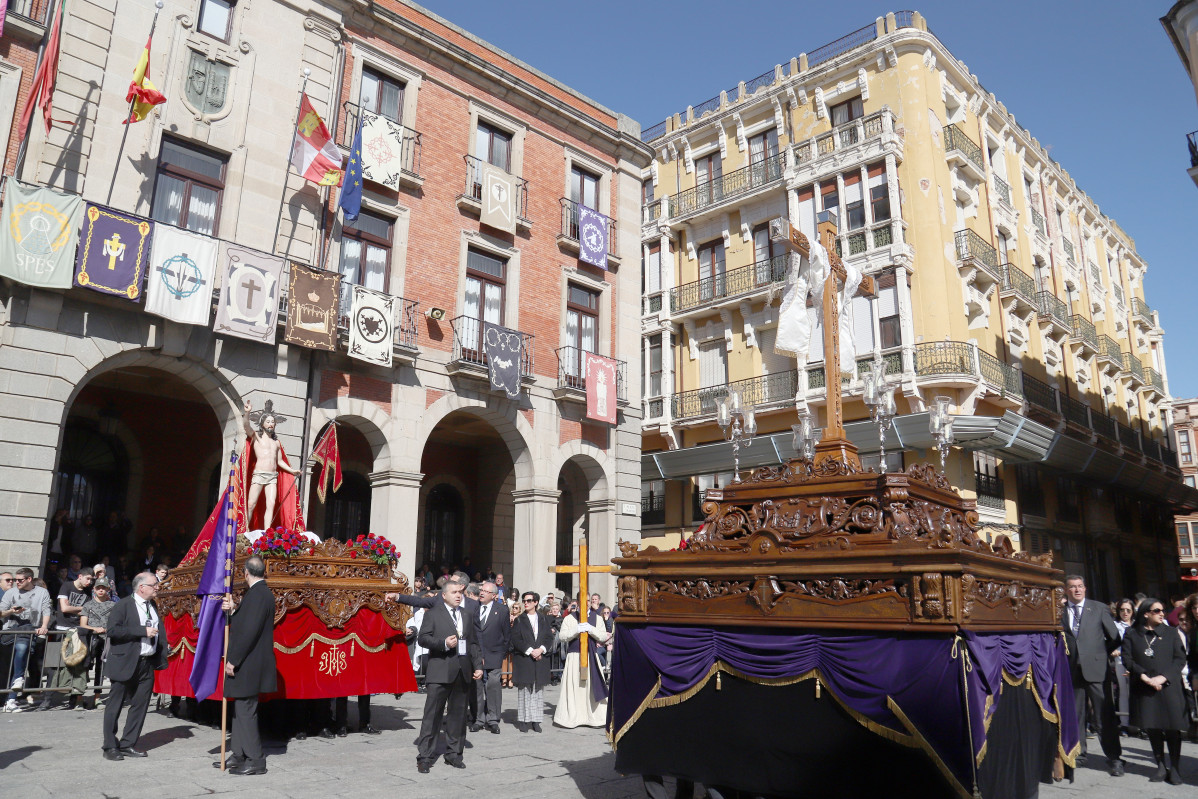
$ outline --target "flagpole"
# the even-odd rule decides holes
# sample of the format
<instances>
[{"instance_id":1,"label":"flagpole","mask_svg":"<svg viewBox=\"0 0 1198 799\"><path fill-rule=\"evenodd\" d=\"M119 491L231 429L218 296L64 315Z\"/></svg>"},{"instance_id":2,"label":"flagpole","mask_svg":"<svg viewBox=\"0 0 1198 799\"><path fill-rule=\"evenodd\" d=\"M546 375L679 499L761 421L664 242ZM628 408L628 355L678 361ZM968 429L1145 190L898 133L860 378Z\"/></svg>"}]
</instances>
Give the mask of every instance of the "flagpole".
<instances>
[{"instance_id":1,"label":"flagpole","mask_svg":"<svg viewBox=\"0 0 1198 799\"><path fill-rule=\"evenodd\" d=\"M296 136L298 135L298 121L293 132L292 142L287 152L287 164L279 206L279 212L273 239L272 239L270 252L273 254L277 253L277 240L280 232L286 197L287 185L291 171L291 161L294 150ZM295 116L298 120L298 113L301 106L307 83L311 72L310 68L306 67L302 70L303 80L297 101Z\"/></svg>"},{"instance_id":2,"label":"flagpole","mask_svg":"<svg viewBox=\"0 0 1198 799\"><path fill-rule=\"evenodd\" d=\"M124 131L118 149L106 200L106 204L110 204L124 148L130 127L128 123L132 116L137 99L136 95L130 102L128 112L125 117ZM152 39L158 17L164 5L163 0L155 0L155 12L148 37L148 41Z\"/></svg>"},{"instance_id":3,"label":"flagpole","mask_svg":"<svg viewBox=\"0 0 1198 799\"><path fill-rule=\"evenodd\" d=\"M226 596L231 598L232 580L232 566L235 550L236 522L233 507L232 490L238 456L235 450L231 455L231 464L228 487L226 494L226 569L225 580ZM223 635L223 646L221 662L222 705L221 720L221 743L220 762L222 771L226 771L227 727L227 697L223 688L225 667L229 644L229 631L231 611L225 610L226 616ZM209 551L209 558L213 554Z\"/></svg>"},{"instance_id":4,"label":"flagpole","mask_svg":"<svg viewBox=\"0 0 1198 799\"><path fill-rule=\"evenodd\" d=\"M47 30L47 36L39 50L32 75L36 78L46 55L46 46L49 42L49 34L52 30L58 15L65 12L65 0L58 0L57 4L51 3L51 13L47 18L51 26ZM21 133L17 157L14 167L13 177L19 176L23 168L28 147L29 137L33 124L34 116L31 112L28 124ZM36 102L31 86L31 90L26 102L31 103ZM59 50L62 45L59 41Z\"/></svg>"}]
</instances>

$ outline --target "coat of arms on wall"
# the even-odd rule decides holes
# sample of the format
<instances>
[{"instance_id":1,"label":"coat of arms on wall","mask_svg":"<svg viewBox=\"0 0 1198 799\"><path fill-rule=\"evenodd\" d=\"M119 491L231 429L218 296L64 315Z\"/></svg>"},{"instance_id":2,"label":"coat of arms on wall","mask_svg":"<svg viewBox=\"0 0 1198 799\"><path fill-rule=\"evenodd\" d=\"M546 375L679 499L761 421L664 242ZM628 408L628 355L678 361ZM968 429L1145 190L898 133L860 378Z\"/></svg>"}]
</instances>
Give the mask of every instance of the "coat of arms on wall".
<instances>
[{"instance_id":1,"label":"coat of arms on wall","mask_svg":"<svg viewBox=\"0 0 1198 799\"><path fill-rule=\"evenodd\" d=\"M185 95L189 104L202 114L209 115L217 114L224 109L228 98L228 88L231 69L229 65L208 59L201 53L191 51L187 72L184 82Z\"/></svg>"}]
</instances>

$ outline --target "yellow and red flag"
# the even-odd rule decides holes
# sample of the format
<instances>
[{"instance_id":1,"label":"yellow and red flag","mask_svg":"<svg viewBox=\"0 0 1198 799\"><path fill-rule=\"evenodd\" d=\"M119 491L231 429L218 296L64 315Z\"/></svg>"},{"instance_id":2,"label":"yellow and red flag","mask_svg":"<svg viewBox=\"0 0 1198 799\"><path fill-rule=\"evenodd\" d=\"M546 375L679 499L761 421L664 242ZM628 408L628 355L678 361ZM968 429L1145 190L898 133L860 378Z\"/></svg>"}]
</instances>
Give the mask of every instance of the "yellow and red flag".
<instances>
[{"instance_id":1,"label":"yellow and red flag","mask_svg":"<svg viewBox=\"0 0 1198 799\"><path fill-rule=\"evenodd\" d=\"M308 180L323 186L340 186L344 175L341 152L331 137L327 127L313 107L306 94L302 94L290 163L294 170Z\"/></svg>"},{"instance_id":2,"label":"yellow and red flag","mask_svg":"<svg viewBox=\"0 0 1198 799\"><path fill-rule=\"evenodd\" d=\"M148 39L145 47L137 63L125 100L132 103L130 115L124 124L134 123L144 120L154 106L165 102L167 98L159 92L147 76L150 56L152 39Z\"/></svg>"},{"instance_id":3,"label":"yellow and red flag","mask_svg":"<svg viewBox=\"0 0 1198 799\"><path fill-rule=\"evenodd\" d=\"M322 466L317 485L317 491L321 504L325 503L329 479L331 475L333 482L333 492L338 491L342 483L342 475L339 451L336 434L336 423L330 423L326 429L320 440L315 447L312 454L313 460Z\"/></svg>"}]
</instances>

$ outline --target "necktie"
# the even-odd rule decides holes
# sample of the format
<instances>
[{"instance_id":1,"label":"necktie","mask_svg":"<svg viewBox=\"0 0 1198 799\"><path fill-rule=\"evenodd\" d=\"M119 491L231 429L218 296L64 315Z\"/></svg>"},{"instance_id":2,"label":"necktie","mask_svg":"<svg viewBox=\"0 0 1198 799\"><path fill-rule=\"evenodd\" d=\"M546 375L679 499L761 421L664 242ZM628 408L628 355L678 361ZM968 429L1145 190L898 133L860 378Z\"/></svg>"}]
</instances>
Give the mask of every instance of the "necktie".
<instances>
[{"instance_id":1,"label":"necktie","mask_svg":"<svg viewBox=\"0 0 1198 799\"><path fill-rule=\"evenodd\" d=\"M455 626L457 635L460 637L462 630L462 626L460 621L459 610L456 608L454 608L452 613L453 619Z\"/></svg>"},{"instance_id":2,"label":"necktie","mask_svg":"<svg viewBox=\"0 0 1198 799\"><path fill-rule=\"evenodd\" d=\"M1080 620L1083 606L1079 605L1073 605L1073 632L1075 636L1078 635L1080 627Z\"/></svg>"},{"instance_id":3,"label":"necktie","mask_svg":"<svg viewBox=\"0 0 1198 799\"><path fill-rule=\"evenodd\" d=\"M482 626L485 626L488 614L489 609L489 605L487 605L482 607L481 614L481 622Z\"/></svg>"},{"instance_id":4,"label":"necktie","mask_svg":"<svg viewBox=\"0 0 1198 799\"><path fill-rule=\"evenodd\" d=\"M147 626L152 626L153 622L148 603L143 606L145 610L145 620Z\"/></svg>"}]
</instances>

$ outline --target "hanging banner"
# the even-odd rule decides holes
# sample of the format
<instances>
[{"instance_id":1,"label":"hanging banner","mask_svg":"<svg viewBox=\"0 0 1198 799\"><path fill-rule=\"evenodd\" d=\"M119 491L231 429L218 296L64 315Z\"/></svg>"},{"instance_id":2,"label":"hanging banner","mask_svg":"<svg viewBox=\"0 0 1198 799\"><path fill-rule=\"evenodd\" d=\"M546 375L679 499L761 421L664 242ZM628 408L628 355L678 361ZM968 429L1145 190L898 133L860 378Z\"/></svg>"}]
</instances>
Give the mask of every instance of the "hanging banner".
<instances>
[{"instance_id":1,"label":"hanging banner","mask_svg":"<svg viewBox=\"0 0 1198 799\"><path fill-rule=\"evenodd\" d=\"M218 240L165 225L158 225L154 232L146 292L146 311L174 321L187 324L206 325L209 320L219 245Z\"/></svg>"},{"instance_id":2,"label":"hanging banner","mask_svg":"<svg viewBox=\"0 0 1198 799\"><path fill-rule=\"evenodd\" d=\"M83 203L80 197L24 184L11 177L6 182L4 205L0 220L0 275L27 285L49 288L71 288L80 221Z\"/></svg>"},{"instance_id":3,"label":"hanging banner","mask_svg":"<svg viewBox=\"0 0 1198 799\"><path fill-rule=\"evenodd\" d=\"M490 382L494 388L503 390L511 398L516 398L520 395L522 364L523 336L518 332L483 321L483 348L488 364Z\"/></svg>"},{"instance_id":4,"label":"hanging banner","mask_svg":"<svg viewBox=\"0 0 1198 799\"><path fill-rule=\"evenodd\" d=\"M304 347L329 351L336 351L338 305L341 276L337 273L321 270L305 265L292 262L290 270L286 321L284 331L284 340Z\"/></svg>"},{"instance_id":5,"label":"hanging banner","mask_svg":"<svg viewBox=\"0 0 1198 799\"><path fill-rule=\"evenodd\" d=\"M482 205L481 222L491 227L511 233L515 232L516 223L515 180L510 174L500 168L487 163L482 163L481 200Z\"/></svg>"},{"instance_id":6,"label":"hanging banner","mask_svg":"<svg viewBox=\"0 0 1198 799\"><path fill-rule=\"evenodd\" d=\"M578 203L578 235L580 250L580 259L585 262L606 269L607 265L609 220L607 216L582 205Z\"/></svg>"},{"instance_id":7,"label":"hanging banner","mask_svg":"<svg viewBox=\"0 0 1198 799\"><path fill-rule=\"evenodd\" d=\"M586 385L587 418L615 425L617 421L617 384L616 361L588 352L583 353L583 365Z\"/></svg>"},{"instance_id":8,"label":"hanging banner","mask_svg":"<svg viewBox=\"0 0 1198 799\"><path fill-rule=\"evenodd\" d=\"M362 156L363 176L367 179L385 186L393 190L398 190L403 164L403 149L404 129L402 125L385 117L367 112L362 113Z\"/></svg>"},{"instance_id":9,"label":"hanging banner","mask_svg":"<svg viewBox=\"0 0 1198 799\"><path fill-rule=\"evenodd\" d=\"M352 285L352 301L349 318L349 355L360 360L387 367L392 366L395 298L359 285Z\"/></svg>"},{"instance_id":10,"label":"hanging banner","mask_svg":"<svg viewBox=\"0 0 1198 799\"><path fill-rule=\"evenodd\" d=\"M226 245L222 285L214 332L271 344L275 344L280 285L284 263L281 259L241 247Z\"/></svg>"},{"instance_id":11,"label":"hanging banner","mask_svg":"<svg viewBox=\"0 0 1198 799\"><path fill-rule=\"evenodd\" d=\"M90 203L87 208L77 257L76 284L100 292L136 300L140 295L150 250L152 222Z\"/></svg>"}]
</instances>

